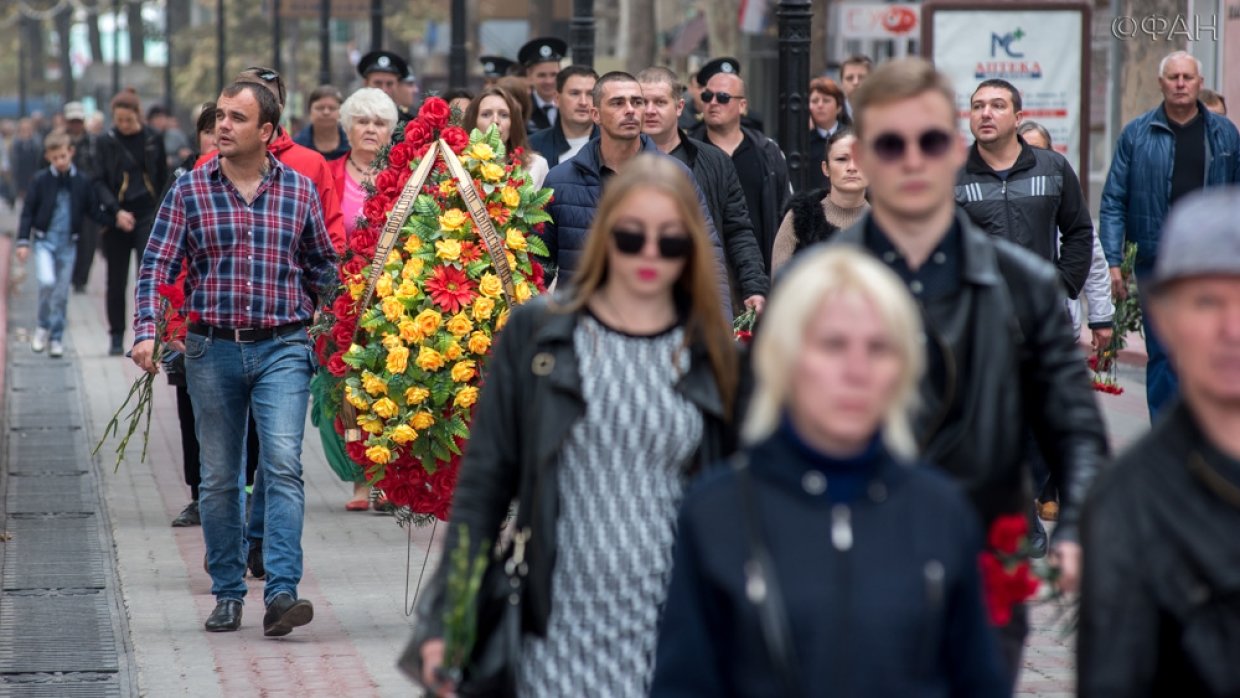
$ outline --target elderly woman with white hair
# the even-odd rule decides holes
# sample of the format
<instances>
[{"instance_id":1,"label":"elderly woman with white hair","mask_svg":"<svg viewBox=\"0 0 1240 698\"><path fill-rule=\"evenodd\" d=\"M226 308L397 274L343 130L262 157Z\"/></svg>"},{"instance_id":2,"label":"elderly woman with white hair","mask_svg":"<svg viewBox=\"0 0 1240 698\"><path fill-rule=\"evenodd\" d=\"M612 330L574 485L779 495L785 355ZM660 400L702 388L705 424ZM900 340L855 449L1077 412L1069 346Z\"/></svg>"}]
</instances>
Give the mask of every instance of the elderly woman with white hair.
<instances>
[{"instance_id":1,"label":"elderly woman with white hair","mask_svg":"<svg viewBox=\"0 0 1240 698\"><path fill-rule=\"evenodd\" d=\"M347 138L349 149L345 155L327 163L335 179L347 236L351 236L356 229L358 220L363 216L362 209L368 193L367 189L379 171L372 165L382 148L391 143L398 116L396 104L385 92L376 88L360 88L340 105L340 120Z\"/></svg>"},{"instance_id":2,"label":"elderly woman with white hair","mask_svg":"<svg viewBox=\"0 0 1240 698\"><path fill-rule=\"evenodd\" d=\"M978 561L983 540L976 514L956 485L936 469L919 463L910 420L924 363L920 314L895 274L862 252L846 247L819 248L791 263L768 305L754 347L755 390L742 433L748 448L694 485L682 504L672 576L660 632L652 696L1001 696L1009 692L996 641L984 610Z\"/></svg>"}]
</instances>

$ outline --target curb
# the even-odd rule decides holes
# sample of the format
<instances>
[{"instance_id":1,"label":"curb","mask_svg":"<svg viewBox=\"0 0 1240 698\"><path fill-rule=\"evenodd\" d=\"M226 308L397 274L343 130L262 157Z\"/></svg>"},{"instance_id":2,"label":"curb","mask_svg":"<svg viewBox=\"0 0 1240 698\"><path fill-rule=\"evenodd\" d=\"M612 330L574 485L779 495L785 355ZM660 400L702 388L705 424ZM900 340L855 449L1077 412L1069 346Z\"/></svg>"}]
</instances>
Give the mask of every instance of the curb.
<instances>
[{"instance_id":1,"label":"curb","mask_svg":"<svg viewBox=\"0 0 1240 698\"><path fill-rule=\"evenodd\" d=\"M0 328L4 329L6 336L8 331L7 318L7 312L10 292L9 281L11 265L12 239L8 234L0 235ZM4 414L5 379L7 371L7 341L2 341L0 345L0 415Z\"/></svg>"}]
</instances>

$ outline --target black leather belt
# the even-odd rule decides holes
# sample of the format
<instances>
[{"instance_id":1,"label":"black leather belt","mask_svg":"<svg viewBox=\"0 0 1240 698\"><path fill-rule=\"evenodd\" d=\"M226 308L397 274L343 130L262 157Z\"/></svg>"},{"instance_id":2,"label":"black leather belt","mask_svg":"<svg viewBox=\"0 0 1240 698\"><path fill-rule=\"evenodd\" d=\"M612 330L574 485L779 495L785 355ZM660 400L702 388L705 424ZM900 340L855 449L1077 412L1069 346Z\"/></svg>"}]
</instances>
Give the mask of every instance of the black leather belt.
<instances>
[{"instance_id":1,"label":"black leather belt","mask_svg":"<svg viewBox=\"0 0 1240 698\"><path fill-rule=\"evenodd\" d=\"M214 327L200 323L189 323L187 327L189 332L227 341L242 343L249 343L267 340L295 333L305 328L305 322L294 322L270 328L253 328L231 329Z\"/></svg>"}]
</instances>

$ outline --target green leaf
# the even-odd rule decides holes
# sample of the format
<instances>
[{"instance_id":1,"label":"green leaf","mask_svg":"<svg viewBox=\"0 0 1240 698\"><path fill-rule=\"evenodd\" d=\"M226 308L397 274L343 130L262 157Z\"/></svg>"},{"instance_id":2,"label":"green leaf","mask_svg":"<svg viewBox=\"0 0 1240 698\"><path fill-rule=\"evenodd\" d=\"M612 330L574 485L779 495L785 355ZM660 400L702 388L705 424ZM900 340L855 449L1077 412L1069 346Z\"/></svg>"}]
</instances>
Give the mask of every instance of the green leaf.
<instances>
[{"instance_id":1,"label":"green leaf","mask_svg":"<svg viewBox=\"0 0 1240 698\"><path fill-rule=\"evenodd\" d=\"M540 236L536 234L530 234L526 240L529 252L535 255L545 257L549 256L549 250L546 244Z\"/></svg>"},{"instance_id":2,"label":"green leaf","mask_svg":"<svg viewBox=\"0 0 1240 698\"><path fill-rule=\"evenodd\" d=\"M415 200L414 204L411 209L412 213L421 218L428 217L438 218L442 212L433 197L427 194L420 194Z\"/></svg>"},{"instance_id":3,"label":"green leaf","mask_svg":"<svg viewBox=\"0 0 1240 698\"><path fill-rule=\"evenodd\" d=\"M528 205L534 208L544 208L550 201L554 193L553 189L547 188L543 188L537 192L537 194L533 196Z\"/></svg>"}]
</instances>

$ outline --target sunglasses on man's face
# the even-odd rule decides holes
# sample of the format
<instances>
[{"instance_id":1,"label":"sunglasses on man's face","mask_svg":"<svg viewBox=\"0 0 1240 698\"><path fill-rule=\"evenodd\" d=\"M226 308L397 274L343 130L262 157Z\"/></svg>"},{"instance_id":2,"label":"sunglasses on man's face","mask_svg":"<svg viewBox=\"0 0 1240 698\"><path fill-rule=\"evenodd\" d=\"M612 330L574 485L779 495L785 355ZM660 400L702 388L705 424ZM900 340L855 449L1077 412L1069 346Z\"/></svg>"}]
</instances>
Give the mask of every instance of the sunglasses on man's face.
<instances>
[{"instance_id":1,"label":"sunglasses on man's face","mask_svg":"<svg viewBox=\"0 0 1240 698\"><path fill-rule=\"evenodd\" d=\"M892 163L898 162L904 158L912 141L925 158L936 159L942 157L949 151L953 141L952 134L946 131L937 129L932 129L924 132L914 140L906 139L903 135L889 132L881 134L872 140L870 146L878 158L883 162Z\"/></svg>"},{"instance_id":2,"label":"sunglasses on man's face","mask_svg":"<svg viewBox=\"0 0 1240 698\"><path fill-rule=\"evenodd\" d=\"M643 231L617 228L611 231L616 247L619 252L626 255L637 255L641 253L647 243L647 236ZM670 260L684 258L690 253L692 246L692 240L686 235L658 235L657 242L660 257Z\"/></svg>"},{"instance_id":3,"label":"sunglasses on man's face","mask_svg":"<svg viewBox=\"0 0 1240 698\"><path fill-rule=\"evenodd\" d=\"M715 100L721 105L728 105L734 98L739 99L743 98L743 95L733 95L727 92L716 92L709 90L703 90L700 96L703 103L708 104Z\"/></svg>"}]
</instances>

